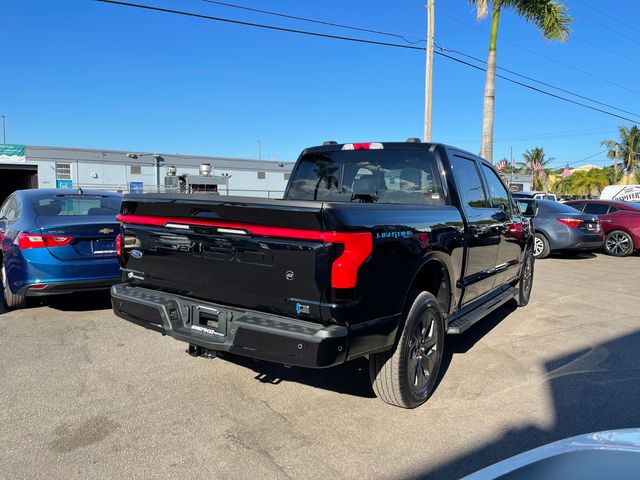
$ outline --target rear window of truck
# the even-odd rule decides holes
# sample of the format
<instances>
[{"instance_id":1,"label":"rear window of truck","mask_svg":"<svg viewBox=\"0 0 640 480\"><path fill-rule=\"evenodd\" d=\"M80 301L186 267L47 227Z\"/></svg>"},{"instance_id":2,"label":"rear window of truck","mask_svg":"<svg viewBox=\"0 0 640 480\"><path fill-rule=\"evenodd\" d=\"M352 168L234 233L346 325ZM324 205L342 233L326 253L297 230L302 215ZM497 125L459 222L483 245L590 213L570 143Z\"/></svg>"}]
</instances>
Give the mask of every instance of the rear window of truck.
<instances>
[{"instance_id":1,"label":"rear window of truck","mask_svg":"<svg viewBox=\"0 0 640 480\"><path fill-rule=\"evenodd\" d=\"M397 150L367 150L365 151L337 151L309 153L301 157L295 170L292 174L287 199L292 200L309 200L339 202L366 202L412 204L445 205L444 192L434 156L427 151Z\"/></svg>"}]
</instances>

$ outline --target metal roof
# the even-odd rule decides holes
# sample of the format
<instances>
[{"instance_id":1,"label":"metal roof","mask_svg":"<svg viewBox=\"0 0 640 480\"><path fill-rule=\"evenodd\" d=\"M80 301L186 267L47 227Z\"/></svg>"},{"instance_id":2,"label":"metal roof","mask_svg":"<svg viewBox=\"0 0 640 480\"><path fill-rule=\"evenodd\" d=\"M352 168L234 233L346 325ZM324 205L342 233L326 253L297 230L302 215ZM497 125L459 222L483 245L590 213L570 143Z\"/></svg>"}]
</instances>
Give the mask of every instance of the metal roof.
<instances>
[{"instance_id":1,"label":"metal roof","mask_svg":"<svg viewBox=\"0 0 640 480\"><path fill-rule=\"evenodd\" d=\"M158 155L164 159L163 166L171 165L197 167L202 163L210 163L214 170L228 169L233 170L270 171L279 171L288 172L292 170L294 162L288 161L273 161L197 155L170 154L159 152L144 152L133 150L125 151L121 150L42 146L27 146L26 147L26 160L78 161L107 164L146 165L154 165L153 155ZM128 158L129 153L138 155L137 159Z\"/></svg>"}]
</instances>

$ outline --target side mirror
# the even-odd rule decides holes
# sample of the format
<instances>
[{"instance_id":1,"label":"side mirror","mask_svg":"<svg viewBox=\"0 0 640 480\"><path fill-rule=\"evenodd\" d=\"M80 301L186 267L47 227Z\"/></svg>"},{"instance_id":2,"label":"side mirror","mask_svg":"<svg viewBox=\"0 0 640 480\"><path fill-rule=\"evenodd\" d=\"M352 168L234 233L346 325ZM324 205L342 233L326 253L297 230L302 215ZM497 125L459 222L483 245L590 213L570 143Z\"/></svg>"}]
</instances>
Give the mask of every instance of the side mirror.
<instances>
[{"instance_id":1,"label":"side mirror","mask_svg":"<svg viewBox=\"0 0 640 480\"><path fill-rule=\"evenodd\" d=\"M529 218L534 218L538 213L538 205L537 201L533 200L517 200L518 207L522 215L523 216Z\"/></svg>"}]
</instances>

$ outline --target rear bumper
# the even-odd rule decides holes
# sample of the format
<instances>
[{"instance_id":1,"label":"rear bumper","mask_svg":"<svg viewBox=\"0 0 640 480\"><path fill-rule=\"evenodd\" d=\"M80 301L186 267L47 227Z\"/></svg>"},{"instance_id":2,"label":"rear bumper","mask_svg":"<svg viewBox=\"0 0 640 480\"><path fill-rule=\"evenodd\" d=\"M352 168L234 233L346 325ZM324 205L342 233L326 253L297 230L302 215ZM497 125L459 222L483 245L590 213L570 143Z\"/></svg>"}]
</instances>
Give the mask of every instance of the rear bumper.
<instances>
[{"instance_id":1,"label":"rear bumper","mask_svg":"<svg viewBox=\"0 0 640 480\"><path fill-rule=\"evenodd\" d=\"M117 316L144 327L170 336L178 340L213 351L231 353L284 364L315 368L324 368L346 362L349 331L347 327L337 325L325 326L310 322L258 312L233 308L124 284L118 284L111 288L112 304L114 312Z\"/></svg>"},{"instance_id":2,"label":"rear bumper","mask_svg":"<svg viewBox=\"0 0 640 480\"><path fill-rule=\"evenodd\" d=\"M55 295L81 292L86 291L107 290L115 284L121 281L119 276L103 279L95 279L83 281L69 281L48 283L44 282L37 284L32 283L21 288L19 292L21 294L30 297ZM37 288L36 285L47 285L43 288Z\"/></svg>"},{"instance_id":3,"label":"rear bumper","mask_svg":"<svg viewBox=\"0 0 640 480\"><path fill-rule=\"evenodd\" d=\"M603 247L603 240L598 241L584 242L580 242L576 244L569 247L565 248L565 250L595 250L599 249Z\"/></svg>"},{"instance_id":4,"label":"rear bumper","mask_svg":"<svg viewBox=\"0 0 640 480\"><path fill-rule=\"evenodd\" d=\"M584 232L578 229L566 226L560 227L549 233L544 232L550 243L551 250L593 250L602 248L603 244L604 236L603 232L593 233Z\"/></svg>"}]
</instances>

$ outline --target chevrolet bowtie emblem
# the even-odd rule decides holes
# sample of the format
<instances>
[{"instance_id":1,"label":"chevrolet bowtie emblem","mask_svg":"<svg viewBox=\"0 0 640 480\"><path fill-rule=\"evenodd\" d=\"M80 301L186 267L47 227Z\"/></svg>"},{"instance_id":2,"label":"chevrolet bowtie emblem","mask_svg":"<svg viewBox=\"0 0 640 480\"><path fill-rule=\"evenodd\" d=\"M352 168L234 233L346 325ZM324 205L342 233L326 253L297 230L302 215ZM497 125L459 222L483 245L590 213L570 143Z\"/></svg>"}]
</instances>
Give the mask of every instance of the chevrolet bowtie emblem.
<instances>
[{"instance_id":1,"label":"chevrolet bowtie emblem","mask_svg":"<svg viewBox=\"0 0 640 480\"><path fill-rule=\"evenodd\" d=\"M109 234L114 232L114 230L110 228L103 228L98 230L98 233L105 234Z\"/></svg>"}]
</instances>

